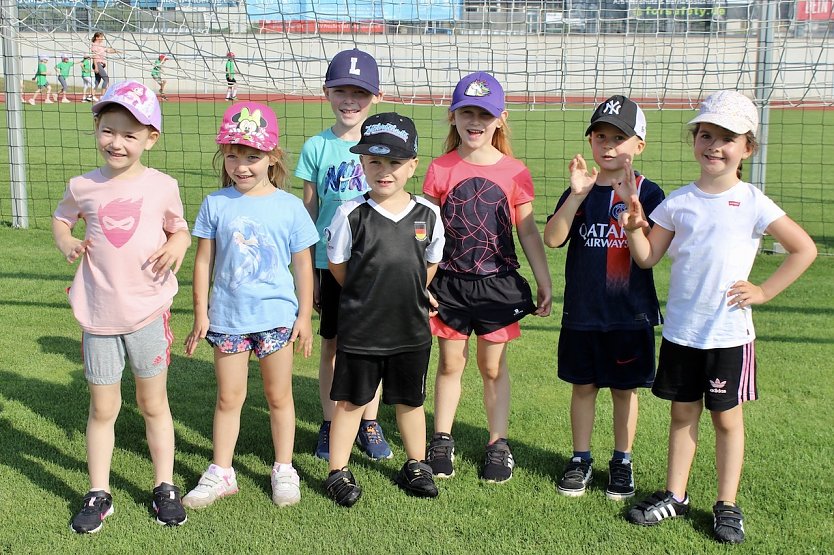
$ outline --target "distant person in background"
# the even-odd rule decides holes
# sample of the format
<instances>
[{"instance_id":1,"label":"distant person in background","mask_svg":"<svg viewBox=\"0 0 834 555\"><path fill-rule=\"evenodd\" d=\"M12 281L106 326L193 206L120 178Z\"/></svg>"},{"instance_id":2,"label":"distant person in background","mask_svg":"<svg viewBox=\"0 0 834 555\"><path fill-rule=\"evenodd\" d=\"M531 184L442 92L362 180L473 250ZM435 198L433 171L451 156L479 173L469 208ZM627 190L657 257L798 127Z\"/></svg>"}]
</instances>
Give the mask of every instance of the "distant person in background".
<instances>
[{"instance_id":1,"label":"distant person in background","mask_svg":"<svg viewBox=\"0 0 834 555\"><path fill-rule=\"evenodd\" d=\"M61 86L61 90L60 93L62 97L61 102L64 103L69 103L70 101L67 97L67 91L68 87L66 79L70 74L75 64L69 60L69 56L65 54L62 57L61 61L56 64L56 68L58 80ZM57 101L57 94L56 99Z\"/></svg>"},{"instance_id":2,"label":"distant person in background","mask_svg":"<svg viewBox=\"0 0 834 555\"><path fill-rule=\"evenodd\" d=\"M154 63L151 72L151 77L156 81L159 86L159 96L164 101L168 100L167 96L164 91L167 82L163 77L162 73L163 69L163 65L167 58L166 54L160 54L158 58Z\"/></svg>"},{"instance_id":3,"label":"distant person in background","mask_svg":"<svg viewBox=\"0 0 834 555\"><path fill-rule=\"evenodd\" d=\"M82 98L82 102L92 102L92 97L94 85L93 82L93 68L91 55L86 54L80 63L82 67L81 73L83 85Z\"/></svg>"},{"instance_id":4,"label":"distant person in background","mask_svg":"<svg viewBox=\"0 0 834 555\"><path fill-rule=\"evenodd\" d=\"M41 55L39 57L36 73L33 79L36 83L37 89L29 100L29 104L35 105L37 99L41 92L45 89L45 98L44 103L49 104L53 103L51 96L51 86L48 82L47 77L47 65L48 57Z\"/></svg>"},{"instance_id":5,"label":"distant person in background","mask_svg":"<svg viewBox=\"0 0 834 555\"><path fill-rule=\"evenodd\" d=\"M237 91L235 75L236 73L235 58L235 54L231 51L227 53L227 59L225 65L225 76L227 84L227 88L226 101L234 101L237 97Z\"/></svg>"},{"instance_id":6,"label":"distant person in background","mask_svg":"<svg viewBox=\"0 0 834 555\"><path fill-rule=\"evenodd\" d=\"M106 69L107 64L106 55L117 53L118 51L110 47L105 46L105 36L103 32L97 32L93 35L91 49L93 64L93 70L95 74L95 82L92 94L92 100L97 102L96 89L100 89L102 96L109 86L109 76Z\"/></svg>"}]
</instances>

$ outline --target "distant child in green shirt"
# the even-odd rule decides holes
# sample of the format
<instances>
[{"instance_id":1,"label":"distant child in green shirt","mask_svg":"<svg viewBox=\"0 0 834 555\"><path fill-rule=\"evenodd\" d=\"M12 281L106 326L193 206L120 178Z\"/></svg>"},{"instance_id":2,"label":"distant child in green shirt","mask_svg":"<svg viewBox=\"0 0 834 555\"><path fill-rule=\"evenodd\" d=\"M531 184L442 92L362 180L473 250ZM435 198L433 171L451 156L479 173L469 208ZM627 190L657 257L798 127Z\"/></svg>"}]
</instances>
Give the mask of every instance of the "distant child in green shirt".
<instances>
[{"instance_id":1,"label":"distant child in green shirt","mask_svg":"<svg viewBox=\"0 0 834 555\"><path fill-rule=\"evenodd\" d=\"M70 101L67 97L67 91L68 87L67 83L67 79L70 75L72 69L75 64L69 60L69 56L63 54L61 61L56 64L56 70L61 89L60 93L62 97L61 102L64 103L69 103Z\"/></svg>"},{"instance_id":2,"label":"distant child in green shirt","mask_svg":"<svg viewBox=\"0 0 834 555\"><path fill-rule=\"evenodd\" d=\"M44 55L40 55L35 76L32 78L36 83L37 89L29 100L29 104L35 105L36 101L42 90L46 91L44 103L49 104L53 103L51 91L51 86L48 82L47 77L48 72L47 67L48 57Z\"/></svg>"},{"instance_id":3,"label":"distant child in green shirt","mask_svg":"<svg viewBox=\"0 0 834 555\"><path fill-rule=\"evenodd\" d=\"M159 86L159 96L163 101L168 100L167 96L164 91L165 87L167 81L163 77L162 73L163 69L163 63L167 60L167 56L164 54L160 54L157 61L154 62L151 72L151 77L156 81Z\"/></svg>"},{"instance_id":4,"label":"distant child in green shirt","mask_svg":"<svg viewBox=\"0 0 834 555\"><path fill-rule=\"evenodd\" d=\"M235 75L236 71L235 60L235 54L231 51L227 53L227 59L225 65L225 76L227 84L227 88L226 101L232 101L236 100L237 91Z\"/></svg>"},{"instance_id":5,"label":"distant child in green shirt","mask_svg":"<svg viewBox=\"0 0 834 555\"><path fill-rule=\"evenodd\" d=\"M82 102L92 102L93 80L93 69L91 56L87 54L80 63L82 67L82 79L83 85Z\"/></svg>"}]
</instances>

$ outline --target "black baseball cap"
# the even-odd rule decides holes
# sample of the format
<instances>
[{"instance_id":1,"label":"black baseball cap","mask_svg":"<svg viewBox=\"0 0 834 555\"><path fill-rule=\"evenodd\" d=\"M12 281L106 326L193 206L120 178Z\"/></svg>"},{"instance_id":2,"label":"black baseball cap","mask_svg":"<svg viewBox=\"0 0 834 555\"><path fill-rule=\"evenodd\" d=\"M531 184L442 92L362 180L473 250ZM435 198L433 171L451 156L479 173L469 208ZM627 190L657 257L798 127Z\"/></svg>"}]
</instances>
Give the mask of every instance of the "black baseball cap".
<instances>
[{"instance_id":1,"label":"black baseball cap","mask_svg":"<svg viewBox=\"0 0 834 555\"><path fill-rule=\"evenodd\" d=\"M593 128L597 123L608 123L618 128L630 137L635 135L644 141L646 136L646 118L640 107L633 101L623 95L614 95L597 106L590 120L590 124L586 131L585 136L590 135Z\"/></svg>"},{"instance_id":2,"label":"black baseball cap","mask_svg":"<svg viewBox=\"0 0 834 555\"><path fill-rule=\"evenodd\" d=\"M334 56L329 65L326 73L324 86L328 88L339 86L352 85L363 89L375 95L379 94L379 71L377 63L371 54L355 49L340 52Z\"/></svg>"},{"instance_id":3,"label":"black baseball cap","mask_svg":"<svg viewBox=\"0 0 834 555\"><path fill-rule=\"evenodd\" d=\"M418 139L416 128L413 121L409 118L393 112L375 114L369 117L363 122L361 130L362 134L359 143L349 149L351 153L370 155L398 159L412 159L417 157Z\"/></svg>"}]
</instances>

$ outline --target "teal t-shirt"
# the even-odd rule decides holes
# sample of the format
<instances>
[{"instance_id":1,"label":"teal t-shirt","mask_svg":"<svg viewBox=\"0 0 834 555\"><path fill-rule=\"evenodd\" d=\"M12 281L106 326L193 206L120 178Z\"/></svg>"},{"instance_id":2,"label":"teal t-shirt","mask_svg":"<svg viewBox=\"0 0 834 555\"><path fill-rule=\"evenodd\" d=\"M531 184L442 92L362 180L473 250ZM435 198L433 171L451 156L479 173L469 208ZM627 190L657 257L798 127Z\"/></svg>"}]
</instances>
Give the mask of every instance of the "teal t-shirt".
<instances>
[{"instance_id":1,"label":"teal t-shirt","mask_svg":"<svg viewBox=\"0 0 834 555\"><path fill-rule=\"evenodd\" d=\"M56 67L59 71L61 76L65 77L69 77L74 63L69 61L56 63Z\"/></svg>"},{"instance_id":2,"label":"teal t-shirt","mask_svg":"<svg viewBox=\"0 0 834 555\"><path fill-rule=\"evenodd\" d=\"M225 67L226 77L229 78L234 78L235 74L235 65L233 60L230 59L226 61Z\"/></svg>"},{"instance_id":3,"label":"teal t-shirt","mask_svg":"<svg viewBox=\"0 0 834 555\"><path fill-rule=\"evenodd\" d=\"M162 67L162 61L158 60L153 64L153 66L151 72L151 76L155 78L161 77Z\"/></svg>"},{"instance_id":4,"label":"teal t-shirt","mask_svg":"<svg viewBox=\"0 0 834 555\"><path fill-rule=\"evenodd\" d=\"M318 215L316 225L320 238L315 249L315 268L328 269L328 262L324 232L329 225L338 207L346 201L369 191L359 159L359 155L352 153L348 150L358 142L341 140L328 128L304 143L295 172L295 177L315 184L318 198Z\"/></svg>"}]
</instances>

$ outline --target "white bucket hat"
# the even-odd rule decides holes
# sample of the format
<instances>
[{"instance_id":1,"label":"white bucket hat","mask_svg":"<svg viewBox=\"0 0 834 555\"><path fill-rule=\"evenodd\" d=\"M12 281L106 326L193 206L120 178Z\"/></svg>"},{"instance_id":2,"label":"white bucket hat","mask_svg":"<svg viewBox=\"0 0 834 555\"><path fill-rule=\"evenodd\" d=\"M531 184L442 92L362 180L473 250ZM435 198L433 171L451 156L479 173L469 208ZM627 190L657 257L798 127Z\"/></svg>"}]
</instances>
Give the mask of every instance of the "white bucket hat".
<instances>
[{"instance_id":1,"label":"white bucket hat","mask_svg":"<svg viewBox=\"0 0 834 555\"><path fill-rule=\"evenodd\" d=\"M745 134L750 130L756 135L759 122L758 112L753 102L741 93L733 90L721 90L710 95L701 103L699 115L692 119L688 124L707 123L717 125L737 134Z\"/></svg>"}]
</instances>

